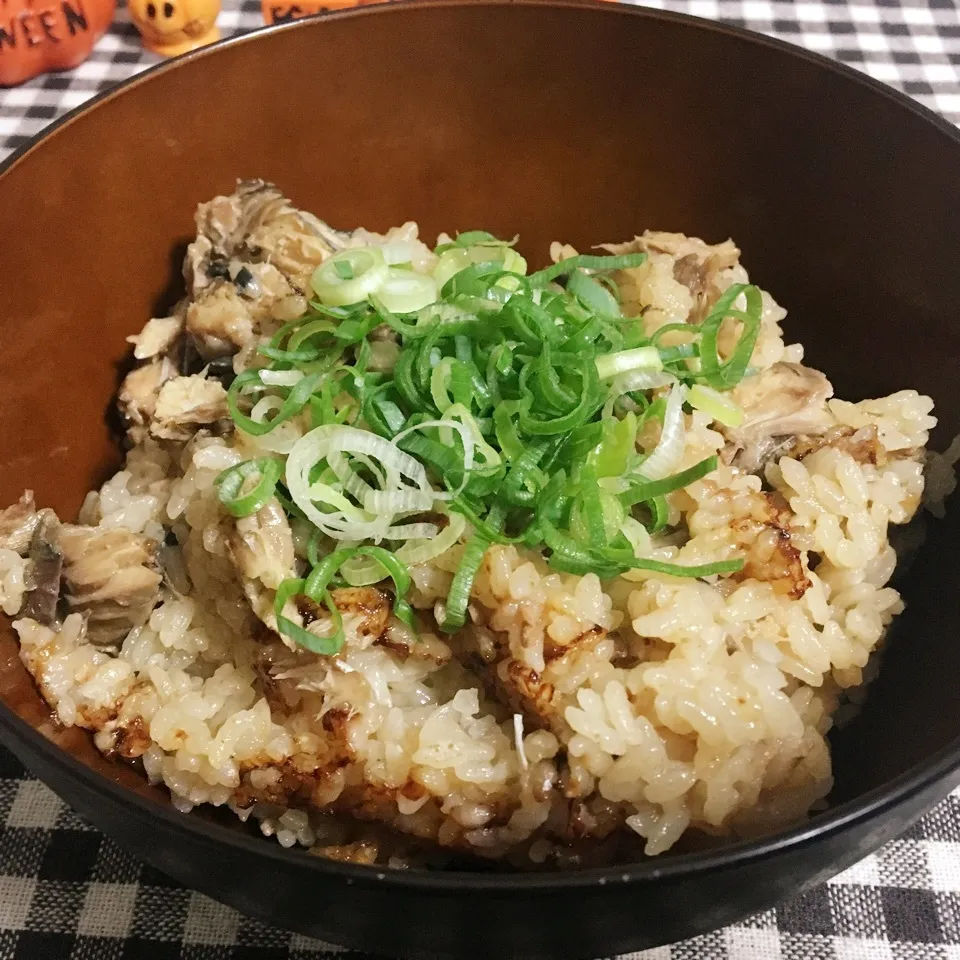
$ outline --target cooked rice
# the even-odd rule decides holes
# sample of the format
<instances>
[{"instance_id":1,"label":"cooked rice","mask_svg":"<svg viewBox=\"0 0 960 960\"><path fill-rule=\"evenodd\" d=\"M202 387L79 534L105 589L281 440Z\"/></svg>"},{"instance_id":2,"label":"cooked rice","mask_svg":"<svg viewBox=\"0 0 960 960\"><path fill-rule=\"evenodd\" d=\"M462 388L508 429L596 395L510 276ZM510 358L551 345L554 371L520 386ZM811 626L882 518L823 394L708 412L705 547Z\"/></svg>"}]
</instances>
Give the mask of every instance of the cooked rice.
<instances>
[{"instance_id":1,"label":"cooked rice","mask_svg":"<svg viewBox=\"0 0 960 960\"><path fill-rule=\"evenodd\" d=\"M444 640L429 625L459 563L461 545L413 570L413 599L427 626L417 642L396 619L374 636L359 613L346 614L347 646L333 659L289 648L257 618L273 606L269 556L244 580L235 565L234 524L214 493L216 475L262 449L257 438L219 437L195 426L216 418L200 416L182 441L182 424L149 433L165 398L144 413L125 467L86 500L80 521L99 531L124 530L163 542L169 530L177 539L164 558L165 579L155 609L114 647L92 644L80 611L49 628L29 618L16 621L23 659L62 724L89 728L103 752L140 762L151 781L165 784L180 811L202 804L227 805L285 846L303 845L327 856L404 865L420 843L531 864L579 862L578 843L634 831L650 856L670 849L686 832L745 837L796 823L825 800L833 784L828 734L843 693L863 683L870 658L903 603L889 582L897 562L887 525L908 523L924 495L923 450L934 421L930 398L903 391L860 403L830 400L824 413L839 427L875 430L881 457L861 462L840 443L768 463L763 477L728 465L668 497L671 524L685 527L689 537L654 537L654 558L698 565L745 555L745 575L693 581L637 570L611 581L556 573L538 555L509 546L489 548L474 587L468 627ZM687 319L698 302L674 274L678 258L705 249L716 251L716 290L747 279L733 244L711 248L675 234L666 236L645 265L620 277L624 301L642 313L648 330ZM786 313L765 293L762 332L751 362L759 370L803 359L800 345L785 345L780 325ZM12 549L0 549L0 604L8 615L19 611L30 579L29 561ZM724 448L727 440L701 412L687 415L687 446L681 470ZM151 321L136 343L138 357L150 359L167 347L182 324ZM322 251L297 247L294 236L282 249L286 277L322 258ZM271 314L275 324L305 309L279 280ZM343 814L391 828L395 843L350 832ZM957 449L936 463L937 487L950 492ZM417 244L414 225L392 235ZM244 307L243 323L269 322ZM216 316L201 316L204 331L216 331ZM209 302L190 306L194 314L215 310Z\"/></svg>"}]
</instances>

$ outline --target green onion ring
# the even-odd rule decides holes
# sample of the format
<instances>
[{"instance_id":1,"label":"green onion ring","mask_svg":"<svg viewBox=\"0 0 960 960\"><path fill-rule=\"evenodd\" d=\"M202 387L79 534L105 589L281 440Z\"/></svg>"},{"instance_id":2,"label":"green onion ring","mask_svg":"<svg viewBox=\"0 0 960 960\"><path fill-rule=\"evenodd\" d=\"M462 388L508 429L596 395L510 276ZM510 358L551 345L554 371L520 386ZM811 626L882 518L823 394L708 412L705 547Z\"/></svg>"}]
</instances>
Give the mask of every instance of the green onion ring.
<instances>
[{"instance_id":1,"label":"green onion ring","mask_svg":"<svg viewBox=\"0 0 960 960\"><path fill-rule=\"evenodd\" d=\"M638 267L646 261L646 253L601 256L593 255L579 255L562 260L549 267L531 274L527 279L531 288L544 286L556 278L578 269L613 271Z\"/></svg>"},{"instance_id":2,"label":"green onion ring","mask_svg":"<svg viewBox=\"0 0 960 960\"><path fill-rule=\"evenodd\" d=\"M237 464L221 472L215 480L218 497L223 506L234 516L240 518L254 514L259 510L273 497L283 469L279 460L269 457L261 457ZM241 493L248 480L255 476L260 477L255 486L248 493Z\"/></svg>"},{"instance_id":3,"label":"green onion ring","mask_svg":"<svg viewBox=\"0 0 960 960\"><path fill-rule=\"evenodd\" d=\"M478 534L474 534L464 550L459 567L456 572L444 605L444 620L439 625L444 632L454 632L464 625L471 589L490 542Z\"/></svg>"},{"instance_id":4,"label":"green onion ring","mask_svg":"<svg viewBox=\"0 0 960 960\"><path fill-rule=\"evenodd\" d=\"M396 617L414 630L415 626L412 609L405 598L411 583L410 574L406 567L393 553L380 547L363 545L335 551L316 564L303 583L302 593L317 602L328 595L328 586L343 563L354 557L367 556L379 563L394 583L395 593L393 611Z\"/></svg>"},{"instance_id":5,"label":"green onion ring","mask_svg":"<svg viewBox=\"0 0 960 960\"><path fill-rule=\"evenodd\" d=\"M714 471L718 465L718 457L714 455L679 473L657 480L643 480L630 486L625 492L619 495L620 502L626 509L638 503L651 500L687 486Z\"/></svg>"},{"instance_id":6,"label":"green onion ring","mask_svg":"<svg viewBox=\"0 0 960 960\"><path fill-rule=\"evenodd\" d=\"M277 590L274 605L274 610L277 621L278 631L292 640L297 644L319 655L336 655L342 648L345 641L341 615L328 592L321 598L331 615L335 628L334 634L329 637L320 637L307 630L285 616L283 611L287 603L292 597L305 594L305 579L289 579L283 580Z\"/></svg>"},{"instance_id":7,"label":"green onion ring","mask_svg":"<svg viewBox=\"0 0 960 960\"><path fill-rule=\"evenodd\" d=\"M258 385L262 388L266 387L260 379L259 371L249 371L235 378L228 391L227 400L231 415L238 427L243 431L254 436L261 436L270 432L278 425L299 413L307 403L314 390L324 374L314 373L303 377L290 391L277 412L271 419L260 422L254 420L238 409L238 398L242 387L249 385Z\"/></svg>"}]
</instances>

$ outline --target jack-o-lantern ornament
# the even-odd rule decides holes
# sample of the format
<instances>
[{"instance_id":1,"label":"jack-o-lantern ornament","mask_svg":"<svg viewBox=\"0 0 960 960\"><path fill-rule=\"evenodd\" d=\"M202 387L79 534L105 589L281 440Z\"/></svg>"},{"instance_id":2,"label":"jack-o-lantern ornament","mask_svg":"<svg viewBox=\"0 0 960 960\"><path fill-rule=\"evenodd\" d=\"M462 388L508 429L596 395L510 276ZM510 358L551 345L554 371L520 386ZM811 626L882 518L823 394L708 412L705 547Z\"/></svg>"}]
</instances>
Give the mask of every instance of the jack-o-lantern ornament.
<instances>
[{"instance_id":1,"label":"jack-o-lantern ornament","mask_svg":"<svg viewBox=\"0 0 960 960\"><path fill-rule=\"evenodd\" d=\"M45 72L69 69L78 65L89 55L95 42L105 32L111 21L115 10L115 0L0 0L0 86L12 86Z\"/></svg>"},{"instance_id":2,"label":"jack-o-lantern ornament","mask_svg":"<svg viewBox=\"0 0 960 960\"><path fill-rule=\"evenodd\" d=\"M175 56L216 41L221 37L215 20L220 10L220 0L128 0L128 8L131 18L143 37L144 44L149 50L164 56Z\"/></svg>"}]
</instances>

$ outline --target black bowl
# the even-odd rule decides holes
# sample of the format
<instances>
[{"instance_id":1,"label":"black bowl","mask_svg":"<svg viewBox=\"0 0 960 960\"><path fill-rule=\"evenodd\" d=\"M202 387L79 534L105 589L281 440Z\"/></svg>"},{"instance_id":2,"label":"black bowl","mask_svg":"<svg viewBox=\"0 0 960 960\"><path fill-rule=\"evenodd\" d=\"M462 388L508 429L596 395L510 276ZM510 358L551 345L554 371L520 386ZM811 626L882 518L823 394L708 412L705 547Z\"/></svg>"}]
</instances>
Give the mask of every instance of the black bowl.
<instances>
[{"instance_id":1,"label":"black bowl","mask_svg":"<svg viewBox=\"0 0 960 960\"><path fill-rule=\"evenodd\" d=\"M942 419L936 443L958 432L960 392L956 306L960 301L960 138L952 127L901 95L851 70L779 42L694 19L625 6L471 0L368 8L261 32L164 65L78 111L8 162L0 173L0 308L5 335L0 356L0 502L12 502L26 485L67 516L117 459L104 420L127 336L171 299L165 284L197 203L230 187L236 176L264 176L335 224L381 227L416 216L427 231L471 227L522 233L527 252L541 255L553 237L584 247L650 226L739 241L752 276L791 310L787 328L846 397L876 396L909 386L933 395ZM132 770L103 760L81 732L56 728L21 664L9 629L0 640L0 736L29 767L102 830L163 871L250 914L324 939L381 953L459 957L589 957L663 944L726 924L830 877L898 834L960 780L960 651L956 586L960 561L959 510L931 527L924 550L901 584L909 606L890 637L882 671L858 717L834 738L836 784L830 809L791 832L706 853L664 857L621 868L559 875L397 872L333 863L280 848L212 815L180 816Z\"/></svg>"}]
</instances>

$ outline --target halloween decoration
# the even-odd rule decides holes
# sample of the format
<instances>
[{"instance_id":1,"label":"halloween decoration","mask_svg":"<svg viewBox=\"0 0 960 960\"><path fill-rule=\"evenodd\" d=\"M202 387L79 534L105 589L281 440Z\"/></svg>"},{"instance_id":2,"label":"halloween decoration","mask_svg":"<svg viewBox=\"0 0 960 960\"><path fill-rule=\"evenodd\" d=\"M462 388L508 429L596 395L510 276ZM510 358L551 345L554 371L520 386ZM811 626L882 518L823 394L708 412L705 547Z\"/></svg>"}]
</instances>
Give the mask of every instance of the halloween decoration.
<instances>
[{"instance_id":1,"label":"halloween decoration","mask_svg":"<svg viewBox=\"0 0 960 960\"><path fill-rule=\"evenodd\" d=\"M283 23L326 12L351 7L359 6L380 1L381 0L262 0L262 10L264 19L267 24Z\"/></svg>"},{"instance_id":2,"label":"halloween decoration","mask_svg":"<svg viewBox=\"0 0 960 960\"><path fill-rule=\"evenodd\" d=\"M105 32L114 14L116 0L0 0L0 86L17 85L41 73L75 67L88 57L95 42Z\"/></svg>"},{"instance_id":3,"label":"halloween decoration","mask_svg":"<svg viewBox=\"0 0 960 960\"><path fill-rule=\"evenodd\" d=\"M220 33L215 21L220 10L220 0L129 0L128 7L131 18L143 37L144 45L150 50L163 56L176 56L218 40Z\"/></svg>"}]
</instances>

